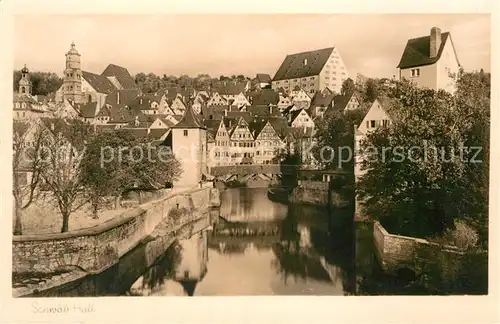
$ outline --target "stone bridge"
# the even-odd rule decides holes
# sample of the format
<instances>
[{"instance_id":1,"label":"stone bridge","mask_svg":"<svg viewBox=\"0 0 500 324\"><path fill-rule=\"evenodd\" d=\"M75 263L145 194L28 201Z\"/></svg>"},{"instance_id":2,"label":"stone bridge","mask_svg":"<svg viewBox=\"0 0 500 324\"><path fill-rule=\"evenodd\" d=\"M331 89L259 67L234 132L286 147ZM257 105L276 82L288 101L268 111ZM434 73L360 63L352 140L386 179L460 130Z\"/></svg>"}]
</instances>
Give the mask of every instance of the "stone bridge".
<instances>
[{"instance_id":1,"label":"stone bridge","mask_svg":"<svg viewBox=\"0 0 500 324\"><path fill-rule=\"evenodd\" d=\"M28 235L14 236L12 244L13 266L13 273L34 272L51 273L55 271L76 268L88 274L99 273L113 265L124 255L140 243L166 233L180 233L183 237L193 232L195 228L189 230L190 233L181 234L183 227L199 219L208 212L212 198L211 192L218 189L205 187L206 188L182 189L173 189L165 197L141 205L125 212L120 216L97 226L70 232L39 235Z\"/></svg>"},{"instance_id":2,"label":"stone bridge","mask_svg":"<svg viewBox=\"0 0 500 324\"><path fill-rule=\"evenodd\" d=\"M350 174L344 170L323 170L301 169L295 165L263 164L258 164L256 165L241 165L219 166L210 167L210 174L220 181L224 181L237 180L242 182L246 182L245 177L261 175L271 180L279 180L284 175L297 175L298 179L307 179L313 177L317 177L321 178L325 181L330 180L334 177L342 177Z\"/></svg>"}]
</instances>

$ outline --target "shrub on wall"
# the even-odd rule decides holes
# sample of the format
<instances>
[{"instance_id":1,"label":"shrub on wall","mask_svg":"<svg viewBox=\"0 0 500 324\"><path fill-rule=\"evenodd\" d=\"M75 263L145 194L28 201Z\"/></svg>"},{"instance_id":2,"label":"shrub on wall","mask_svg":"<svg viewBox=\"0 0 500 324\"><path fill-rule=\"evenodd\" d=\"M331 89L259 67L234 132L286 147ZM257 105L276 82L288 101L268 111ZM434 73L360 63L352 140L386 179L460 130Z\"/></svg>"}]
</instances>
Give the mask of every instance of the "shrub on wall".
<instances>
[{"instance_id":1,"label":"shrub on wall","mask_svg":"<svg viewBox=\"0 0 500 324\"><path fill-rule=\"evenodd\" d=\"M191 210L185 207L181 207L179 208L174 208L169 211L168 215L168 219L170 219L174 222L177 222L183 217L190 214L191 212Z\"/></svg>"}]
</instances>

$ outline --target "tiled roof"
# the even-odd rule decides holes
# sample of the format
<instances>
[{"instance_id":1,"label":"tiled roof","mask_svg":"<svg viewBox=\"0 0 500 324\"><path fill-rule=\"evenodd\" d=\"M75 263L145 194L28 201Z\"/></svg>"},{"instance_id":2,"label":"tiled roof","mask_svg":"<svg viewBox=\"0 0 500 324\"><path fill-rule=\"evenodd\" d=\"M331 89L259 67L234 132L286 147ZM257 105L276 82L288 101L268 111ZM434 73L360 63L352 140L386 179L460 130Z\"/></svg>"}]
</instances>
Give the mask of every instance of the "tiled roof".
<instances>
[{"instance_id":1,"label":"tiled roof","mask_svg":"<svg viewBox=\"0 0 500 324\"><path fill-rule=\"evenodd\" d=\"M247 82L224 81L223 81L220 81L212 87L212 92L216 92L220 94L221 95L236 95L243 92L244 94L247 83Z\"/></svg>"},{"instance_id":2,"label":"tiled roof","mask_svg":"<svg viewBox=\"0 0 500 324\"><path fill-rule=\"evenodd\" d=\"M93 118L95 117L98 110L98 103L96 102L91 102L84 104L75 106L77 110L78 109L80 117L87 118Z\"/></svg>"},{"instance_id":3,"label":"tiled roof","mask_svg":"<svg viewBox=\"0 0 500 324\"><path fill-rule=\"evenodd\" d=\"M140 95L139 90L135 89L129 89L125 90L115 90L108 95L106 96L105 103L108 104L115 106L116 105L123 106L127 105L132 107L135 102L135 99ZM119 105L118 102L118 95L119 97Z\"/></svg>"},{"instance_id":4,"label":"tiled roof","mask_svg":"<svg viewBox=\"0 0 500 324\"><path fill-rule=\"evenodd\" d=\"M395 120L399 117L397 116L399 105L398 107L398 102L394 99L384 96L380 96L376 99L392 120Z\"/></svg>"},{"instance_id":5,"label":"tiled roof","mask_svg":"<svg viewBox=\"0 0 500 324\"><path fill-rule=\"evenodd\" d=\"M118 81L124 90L129 89L138 89L138 88L134 80L126 68L112 64L109 64L106 68L102 73L101 75L106 77L110 77L115 76Z\"/></svg>"},{"instance_id":6,"label":"tiled roof","mask_svg":"<svg viewBox=\"0 0 500 324\"><path fill-rule=\"evenodd\" d=\"M299 109L297 110L291 111L290 113L291 119L289 119L293 122L302 111L305 111L306 113L308 112L304 109Z\"/></svg>"},{"instance_id":7,"label":"tiled roof","mask_svg":"<svg viewBox=\"0 0 500 324\"><path fill-rule=\"evenodd\" d=\"M414 67L429 65L436 63L440 58L447 40L450 39L451 42L451 36L448 31L441 34L441 44L436 57L430 57L430 36L425 36L408 40L400 61L397 67L403 69ZM453 41L452 43L453 48L454 50Z\"/></svg>"},{"instance_id":8,"label":"tiled roof","mask_svg":"<svg viewBox=\"0 0 500 324\"><path fill-rule=\"evenodd\" d=\"M334 100L335 95L332 93L328 94L324 94L319 92L313 97L313 99L311 102L311 107L327 107L331 105L333 100Z\"/></svg>"},{"instance_id":9,"label":"tiled roof","mask_svg":"<svg viewBox=\"0 0 500 324\"><path fill-rule=\"evenodd\" d=\"M270 106L268 105L251 105L253 106L249 106L245 109L253 116L269 116L271 115L276 116L280 116L281 114L278 108L276 107L270 108Z\"/></svg>"},{"instance_id":10,"label":"tiled roof","mask_svg":"<svg viewBox=\"0 0 500 324\"><path fill-rule=\"evenodd\" d=\"M82 76L98 93L109 94L115 90L116 90L116 88L111 82L108 78L102 75L98 75L90 72L84 71L82 71Z\"/></svg>"},{"instance_id":11,"label":"tiled roof","mask_svg":"<svg viewBox=\"0 0 500 324\"><path fill-rule=\"evenodd\" d=\"M148 135L152 138L159 139L165 135L165 134L171 130L168 129L150 129L150 134Z\"/></svg>"},{"instance_id":12,"label":"tiled roof","mask_svg":"<svg viewBox=\"0 0 500 324\"><path fill-rule=\"evenodd\" d=\"M251 99L250 101L252 105L277 105L279 101L279 93L271 89L262 89L261 91L254 93L251 95Z\"/></svg>"},{"instance_id":13,"label":"tiled roof","mask_svg":"<svg viewBox=\"0 0 500 324\"><path fill-rule=\"evenodd\" d=\"M249 123L249 129L252 134L254 138L257 138L260 133L265 126L267 124L268 120L263 118L255 118L250 122Z\"/></svg>"},{"instance_id":14,"label":"tiled roof","mask_svg":"<svg viewBox=\"0 0 500 324\"><path fill-rule=\"evenodd\" d=\"M355 93L350 94L352 95L344 95L346 96L340 95L336 95L333 100L334 100L334 110L341 111L343 111L346 107L349 102L353 96L357 96L357 94Z\"/></svg>"},{"instance_id":15,"label":"tiled roof","mask_svg":"<svg viewBox=\"0 0 500 324\"><path fill-rule=\"evenodd\" d=\"M48 118L41 118L40 120L49 131L55 135L60 133L74 147L78 150L80 150L84 148L87 137L93 132L93 128L89 125L79 120L75 119Z\"/></svg>"},{"instance_id":16,"label":"tiled roof","mask_svg":"<svg viewBox=\"0 0 500 324\"><path fill-rule=\"evenodd\" d=\"M280 117L270 117L268 119L271 124L277 133L282 139L286 137L290 128L288 125L288 122L286 118Z\"/></svg>"},{"instance_id":17,"label":"tiled roof","mask_svg":"<svg viewBox=\"0 0 500 324\"><path fill-rule=\"evenodd\" d=\"M271 79L272 80L269 74L262 74L258 73L256 76L257 81L261 83L271 83Z\"/></svg>"},{"instance_id":18,"label":"tiled roof","mask_svg":"<svg viewBox=\"0 0 500 324\"><path fill-rule=\"evenodd\" d=\"M300 78L318 75L321 71L332 53L334 48L334 47L288 55L287 56L276 73L273 79L275 81L291 79ZM304 64L306 59L308 64Z\"/></svg>"},{"instance_id":19,"label":"tiled roof","mask_svg":"<svg viewBox=\"0 0 500 324\"><path fill-rule=\"evenodd\" d=\"M183 128L188 129L193 128L202 129L206 129L206 128L200 120L194 113L191 106L188 106L185 112L183 118L175 125L171 127L174 128Z\"/></svg>"},{"instance_id":20,"label":"tiled roof","mask_svg":"<svg viewBox=\"0 0 500 324\"><path fill-rule=\"evenodd\" d=\"M14 121L13 124L13 132L17 134L22 137L28 130L30 126L30 124L25 122L19 121Z\"/></svg>"}]
</instances>

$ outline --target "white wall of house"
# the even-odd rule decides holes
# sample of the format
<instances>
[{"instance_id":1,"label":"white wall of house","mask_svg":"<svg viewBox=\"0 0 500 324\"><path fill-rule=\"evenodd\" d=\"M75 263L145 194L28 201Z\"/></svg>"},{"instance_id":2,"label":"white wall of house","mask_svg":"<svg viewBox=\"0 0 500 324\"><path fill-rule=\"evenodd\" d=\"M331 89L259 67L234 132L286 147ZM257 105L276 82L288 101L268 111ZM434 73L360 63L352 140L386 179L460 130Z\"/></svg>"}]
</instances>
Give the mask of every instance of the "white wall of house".
<instances>
[{"instance_id":1,"label":"white wall of house","mask_svg":"<svg viewBox=\"0 0 500 324\"><path fill-rule=\"evenodd\" d=\"M349 77L347 69L343 61L337 48L334 48L327 62L320 72L319 77L319 86L318 90L320 91L327 88L337 93L341 93L342 83Z\"/></svg>"},{"instance_id":2,"label":"white wall of house","mask_svg":"<svg viewBox=\"0 0 500 324\"><path fill-rule=\"evenodd\" d=\"M183 171L180 177L174 184L175 187L193 187L198 185L202 178L202 174L206 172L207 148L206 130L198 129L190 129L174 128L172 131L172 148L173 152L181 164Z\"/></svg>"},{"instance_id":3,"label":"white wall of house","mask_svg":"<svg viewBox=\"0 0 500 324\"><path fill-rule=\"evenodd\" d=\"M391 119L387 113L377 99L375 100L365 116L363 120L359 126L358 129L361 133L366 134L377 129L380 126L384 125L384 120L386 124L390 124Z\"/></svg>"},{"instance_id":4,"label":"white wall of house","mask_svg":"<svg viewBox=\"0 0 500 324\"><path fill-rule=\"evenodd\" d=\"M400 76L401 80L405 79L409 80L414 83L418 86L422 88L437 89L437 64L408 68L409 69L400 69Z\"/></svg>"},{"instance_id":5,"label":"white wall of house","mask_svg":"<svg viewBox=\"0 0 500 324\"><path fill-rule=\"evenodd\" d=\"M446 42L440 59L437 63L437 88L442 89L451 93L454 93L456 89L456 77L450 77L450 73L457 75L460 67L456 56L453 47L452 42L449 37Z\"/></svg>"},{"instance_id":6,"label":"white wall of house","mask_svg":"<svg viewBox=\"0 0 500 324\"><path fill-rule=\"evenodd\" d=\"M296 117L292 122L291 125L294 128L314 127L314 123L312 119L307 113L305 110L302 110Z\"/></svg>"}]
</instances>

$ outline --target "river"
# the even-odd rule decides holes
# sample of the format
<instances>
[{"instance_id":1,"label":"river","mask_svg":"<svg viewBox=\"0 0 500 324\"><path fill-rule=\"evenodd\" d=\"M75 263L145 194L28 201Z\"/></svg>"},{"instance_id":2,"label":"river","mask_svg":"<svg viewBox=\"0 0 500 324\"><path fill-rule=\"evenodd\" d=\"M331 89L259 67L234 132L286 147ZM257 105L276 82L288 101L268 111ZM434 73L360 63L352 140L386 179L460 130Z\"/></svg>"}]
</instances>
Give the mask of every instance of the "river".
<instances>
[{"instance_id":1,"label":"river","mask_svg":"<svg viewBox=\"0 0 500 324\"><path fill-rule=\"evenodd\" d=\"M360 279L373 270L373 257L371 251L371 237L365 234L370 231L362 228L353 229L352 211L330 211L312 206L285 205L268 200L266 188L237 188L221 191L221 206L212 225L186 239L177 241L170 245L162 255L148 265L148 244L142 244L123 257L118 264L102 273L43 294L47 296L207 296L224 295L229 296L244 295L353 295L358 293Z\"/></svg>"}]
</instances>

